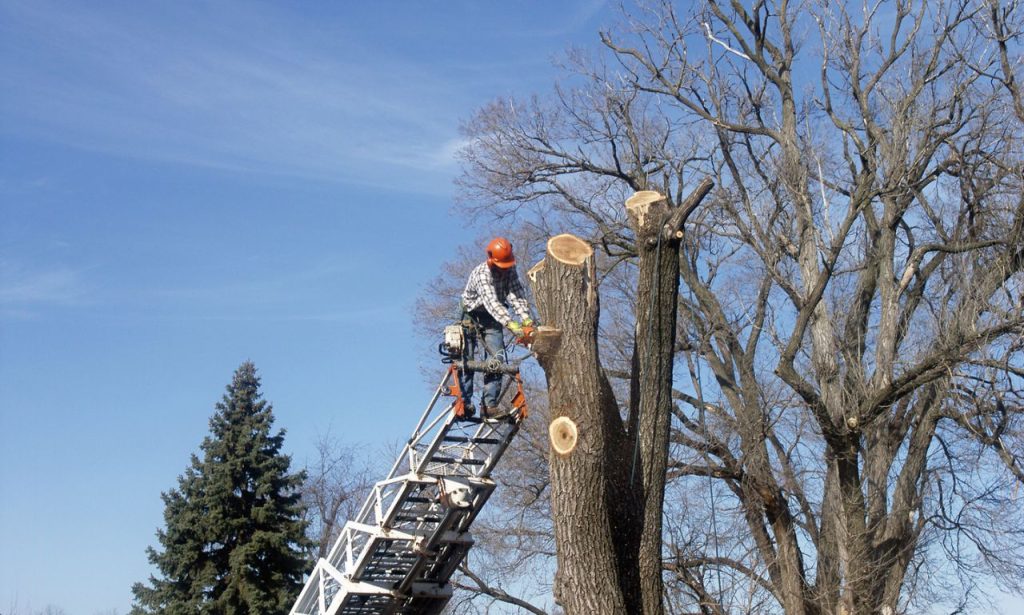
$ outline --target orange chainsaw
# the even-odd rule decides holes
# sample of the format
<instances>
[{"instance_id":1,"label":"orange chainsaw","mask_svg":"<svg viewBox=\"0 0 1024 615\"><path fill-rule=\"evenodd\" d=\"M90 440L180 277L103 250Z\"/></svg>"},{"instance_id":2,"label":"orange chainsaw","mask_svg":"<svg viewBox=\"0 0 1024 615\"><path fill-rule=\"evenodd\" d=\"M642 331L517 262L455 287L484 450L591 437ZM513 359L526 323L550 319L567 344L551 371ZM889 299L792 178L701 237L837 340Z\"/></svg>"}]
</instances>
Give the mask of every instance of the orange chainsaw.
<instances>
[{"instance_id":1,"label":"orange chainsaw","mask_svg":"<svg viewBox=\"0 0 1024 615\"><path fill-rule=\"evenodd\" d=\"M516 344L520 345L528 349L532 345L537 328L535 324L522 327L522 332L516 340Z\"/></svg>"}]
</instances>

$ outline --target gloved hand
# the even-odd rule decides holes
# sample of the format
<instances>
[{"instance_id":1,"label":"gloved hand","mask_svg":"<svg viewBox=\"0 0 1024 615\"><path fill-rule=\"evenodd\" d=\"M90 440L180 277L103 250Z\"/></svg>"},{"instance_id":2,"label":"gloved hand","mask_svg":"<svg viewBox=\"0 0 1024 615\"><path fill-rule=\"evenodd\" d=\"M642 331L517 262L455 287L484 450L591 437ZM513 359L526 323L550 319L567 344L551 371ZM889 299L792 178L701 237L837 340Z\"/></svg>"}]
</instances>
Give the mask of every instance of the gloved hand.
<instances>
[{"instance_id":1,"label":"gloved hand","mask_svg":"<svg viewBox=\"0 0 1024 615\"><path fill-rule=\"evenodd\" d=\"M517 338L522 336L523 332L523 327L518 321L512 321L506 326Z\"/></svg>"},{"instance_id":2,"label":"gloved hand","mask_svg":"<svg viewBox=\"0 0 1024 615\"><path fill-rule=\"evenodd\" d=\"M529 317L527 317L527 318L523 320L522 325L524 327L530 327L534 325L535 324L533 319Z\"/></svg>"}]
</instances>

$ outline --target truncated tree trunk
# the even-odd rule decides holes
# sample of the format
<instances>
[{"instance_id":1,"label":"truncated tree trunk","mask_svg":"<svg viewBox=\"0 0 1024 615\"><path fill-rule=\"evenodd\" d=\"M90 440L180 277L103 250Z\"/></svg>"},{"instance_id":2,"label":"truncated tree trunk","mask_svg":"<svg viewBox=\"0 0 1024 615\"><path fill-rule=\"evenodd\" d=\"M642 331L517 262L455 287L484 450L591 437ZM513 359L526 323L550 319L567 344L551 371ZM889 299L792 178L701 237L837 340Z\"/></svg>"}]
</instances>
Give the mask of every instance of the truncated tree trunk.
<instances>
[{"instance_id":1,"label":"truncated tree trunk","mask_svg":"<svg viewBox=\"0 0 1024 615\"><path fill-rule=\"evenodd\" d=\"M624 469L629 460L624 431L615 400L599 362L597 340L599 307L592 248L573 235L559 235L548 241L546 258L528 272L542 323L561 330L561 345L556 353L537 355L547 377L552 421L564 416L576 426L577 440L570 453L550 452L551 495L558 563L554 594L568 615L601 613L616 614L638 614L640 593L635 546L635 525L631 521L625 497L627 489Z\"/></svg>"},{"instance_id":2,"label":"truncated tree trunk","mask_svg":"<svg viewBox=\"0 0 1024 615\"><path fill-rule=\"evenodd\" d=\"M584 241L571 235L559 235L549 240L545 259L528 272L542 323L561 331L560 348L537 356L547 378L552 418L552 437L557 447L550 452L551 495L558 563L554 595L568 615L590 615L594 613L662 614L662 514L669 440L671 392L679 277L679 248L686 219L712 188L707 179L680 205L672 208L658 192L640 191L626 205L637 240L639 256L637 319L629 410L625 423L600 363L597 340L599 305L593 251ZM575 439L575 447L565 445Z\"/></svg>"},{"instance_id":3,"label":"truncated tree trunk","mask_svg":"<svg viewBox=\"0 0 1024 615\"><path fill-rule=\"evenodd\" d=\"M641 510L639 514L642 525L638 557L645 615L655 615L663 612L662 551L663 508L669 447L672 389L679 287L679 253L685 221L714 185L706 179L681 205L672 208L662 194L652 191L639 191L626 202L627 215L636 238L639 255L638 289L635 310L637 317L632 365L628 427L631 443L638 449L635 462L630 467L630 487Z\"/></svg>"}]
</instances>

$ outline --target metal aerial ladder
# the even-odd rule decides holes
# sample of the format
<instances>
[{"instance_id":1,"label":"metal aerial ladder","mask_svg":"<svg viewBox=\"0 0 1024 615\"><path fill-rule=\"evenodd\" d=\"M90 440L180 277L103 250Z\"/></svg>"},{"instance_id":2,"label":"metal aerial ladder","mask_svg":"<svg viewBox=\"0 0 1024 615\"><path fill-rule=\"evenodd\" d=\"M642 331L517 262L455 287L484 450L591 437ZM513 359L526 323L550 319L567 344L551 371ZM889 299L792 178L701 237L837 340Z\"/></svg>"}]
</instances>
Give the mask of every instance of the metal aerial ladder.
<instances>
[{"instance_id":1,"label":"metal aerial ladder","mask_svg":"<svg viewBox=\"0 0 1024 615\"><path fill-rule=\"evenodd\" d=\"M437 615L453 595L449 580L474 542L469 529L496 486L489 477L528 413L517 367L503 363L460 360L450 366L388 476L375 485L356 518L347 522L326 558L320 558L292 609L290 615ZM508 374L516 389L511 403L512 413L501 419L468 418L464 412L458 377L460 367ZM449 404L438 404L443 395L455 397Z\"/></svg>"}]
</instances>

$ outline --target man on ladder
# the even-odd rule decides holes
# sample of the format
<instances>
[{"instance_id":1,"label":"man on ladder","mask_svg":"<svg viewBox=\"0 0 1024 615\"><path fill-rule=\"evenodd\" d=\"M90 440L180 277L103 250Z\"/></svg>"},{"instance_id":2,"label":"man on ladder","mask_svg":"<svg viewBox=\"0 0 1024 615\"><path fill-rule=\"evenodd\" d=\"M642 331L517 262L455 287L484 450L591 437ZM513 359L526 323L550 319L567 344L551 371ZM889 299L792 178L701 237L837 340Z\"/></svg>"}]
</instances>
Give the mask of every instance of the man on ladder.
<instances>
[{"instance_id":1,"label":"man on ladder","mask_svg":"<svg viewBox=\"0 0 1024 615\"><path fill-rule=\"evenodd\" d=\"M462 296L462 320L465 333L465 352L467 357L475 357L478 343L482 342L487 360L495 359L505 362L503 329L508 328L517 339L523 339L525 327L528 331L534 324L530 314L525 291L518 276L511 243L503 237L497 237L486 246L487 260L473 269ZM504 415L498 406L502 377L501 373L485 373L481 413L482 418L499 418ZM472 402L474 371L462 370L459 375L464 407L464 416L471 417L476 413ZM509 306L521 319L521 323L509 316Z\"/></svg>"}]
</instances>

